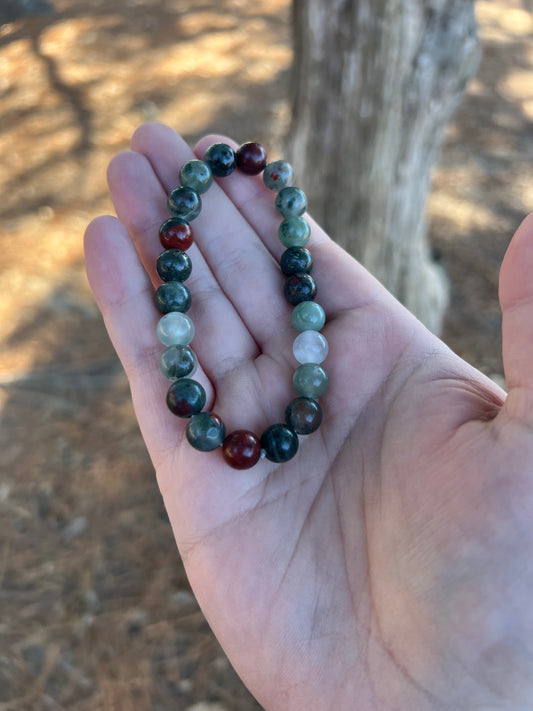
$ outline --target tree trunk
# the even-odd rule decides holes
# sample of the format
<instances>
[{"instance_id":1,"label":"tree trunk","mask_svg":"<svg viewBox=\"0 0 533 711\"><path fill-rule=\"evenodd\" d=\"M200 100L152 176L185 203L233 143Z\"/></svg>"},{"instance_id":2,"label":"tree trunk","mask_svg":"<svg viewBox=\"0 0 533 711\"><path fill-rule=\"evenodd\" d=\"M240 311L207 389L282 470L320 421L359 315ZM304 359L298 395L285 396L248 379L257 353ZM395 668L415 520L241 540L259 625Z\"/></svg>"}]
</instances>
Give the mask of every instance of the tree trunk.
<instances>
[{"instance_id":1,"label":"tree trunk","mask_svg":"<svg viewBox=\"0 0 533 711\"><path fill-rule=\"evenodd\" d=\"M53 12L53 6L46 0L0 0L0 24L12 22L24 17L34 15L46 15Z\"/></svg>"},{"instance_id":2,"label":"tree trunk","mask_svg":"<svg viewBox=\"0 0 533 711\"><path fill-rule=\"evenodd\" d=\"M480 59L474 13L474 0L292 0L295 51L292 92L292 119L286 151L308 196L313 214L327 232L364 264L395 295L433 331L439 332L447 299L446 279L440 268L430 259L425 218L425 204L430 182L430 171L444 139L445 127Z\"/></svg>"}]
</instances>

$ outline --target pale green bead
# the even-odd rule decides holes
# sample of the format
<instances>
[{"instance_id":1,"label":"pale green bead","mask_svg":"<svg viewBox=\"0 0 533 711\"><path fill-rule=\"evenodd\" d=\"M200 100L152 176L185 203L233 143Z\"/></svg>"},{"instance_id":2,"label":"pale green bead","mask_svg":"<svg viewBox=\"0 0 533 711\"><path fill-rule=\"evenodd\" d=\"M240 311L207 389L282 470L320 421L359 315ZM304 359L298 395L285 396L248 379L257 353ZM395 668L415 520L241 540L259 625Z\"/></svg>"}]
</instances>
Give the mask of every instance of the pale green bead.
<instances>
[{"instance_id":1,"label":"pale green bead","mask_svg":"<svg viewBox=\"0 0 533 711\"><path fill-rule=\"evenodd\" d=\"M280 241L286 248L293 247L302 247L306 245L309 240L311 231L309 225L302 217L296 216L286 217L281 223L278 230L278 234Z\"/></svg>"},{"instance_id":2,"label":"pale green bead","mask_svg":"<svg viewBox=\"0 0 533 711\"><path fill-rule=\"evenodd\" d=\"M293 378L293 384L295 389L299 395L313 399L317 399L323 395L327 390L329 386L329 377L327 372L321 365L314 363L304 363L295 372Z\"/></svg>"},{"instance_id":3,"label":"pale green bead","mask_svg":"<svg viewBox=\"0 0 533 711\"><path fill-rule=\"evenodd\" d=\"M267 164L263 173L263 179L266 187L275 192L278 192L284 188L291 185L294 177L292 167L286 161L278 160Z\"/></svg>"},{"instance_id":4,"label":"pale green bead","mask_svg":"<svg viewBox=\"0 0 533 711\"><path fill-rule=\"evenodd\" d=\"M209 166L203 161L193 159L183 165L179 173L180 182L182 186L190 188L201 194L207 191L213 182L213 175Z\"/></svg>"},{"instance_id":5,"label":"pale green bead","mask_svg":"<svg viewBox=\"0 0 533 711\"><path fill-rule=\"evenodd\" d=\"M297 361L302 364L309 363L313 363L318 364L323 362L328 355L329 347L327 340L321 333L313 330L307 330L298 334L293 343L293 353Z\"/></svg>"},{"instance_id":6,"label":"pale green bead","mask_svg":"<svg viewBox=\"0 0 533 711\"><path fill-rule=\"evenodd\" d=\"M292 324L294 328L301 332L309 330L320 331L324 326L326 318L324 310L319 304L313 301L303 301L296 305L292 313Z\"/></svg>"},{"instance_id":7,"label":"pale green bead","mask_svg":"<svg viewBox=\"0 0 533 711\"><path fill-rule=\"evenodd\" d=\"M188 345L193 339L195 331L194 325L192 321L186 314L178 312L171 312L164 315L160 320L157 327L157 333L160 340L165 346L178 345Z\"/></svg>"}]
</instances>

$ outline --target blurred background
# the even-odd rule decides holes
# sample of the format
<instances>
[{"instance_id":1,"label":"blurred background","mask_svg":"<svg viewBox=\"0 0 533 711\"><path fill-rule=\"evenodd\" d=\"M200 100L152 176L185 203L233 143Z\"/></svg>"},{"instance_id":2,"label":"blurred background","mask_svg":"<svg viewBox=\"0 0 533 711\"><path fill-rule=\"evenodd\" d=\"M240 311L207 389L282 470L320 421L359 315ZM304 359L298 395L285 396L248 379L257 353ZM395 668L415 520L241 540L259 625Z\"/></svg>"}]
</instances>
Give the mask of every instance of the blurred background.
<instances>
[{"instance_id":1,"label":"blurred background","mask_svg":"<svg viewBox=\"0 0 533 711\"><path fill-rule=\"evenodd\" d=\"M292 56L289 0L53 0L34 3L46 14L17 17L6 0L0 15L0 399L0 711L59 709L241 711L259 708L241 684L212 635L190 591L130 404L128 385L109 342L86 281L82 250L83 231L92 216L112 212L105 181L106 164L116 152L127 149L131 133L146 119L169 123L192 143L205 132L227 133L239 141L258 140L278 158L289 119L288 80ZM446 145L434 177L429 209L431 243L451 280L452 296L443 339L463 357L503 384L497 283L499 265L512 233L533 205L533 10L526 0L484 0L476 5L483 52L482 65L449 129Z\"/></svg>"}]
</instances>

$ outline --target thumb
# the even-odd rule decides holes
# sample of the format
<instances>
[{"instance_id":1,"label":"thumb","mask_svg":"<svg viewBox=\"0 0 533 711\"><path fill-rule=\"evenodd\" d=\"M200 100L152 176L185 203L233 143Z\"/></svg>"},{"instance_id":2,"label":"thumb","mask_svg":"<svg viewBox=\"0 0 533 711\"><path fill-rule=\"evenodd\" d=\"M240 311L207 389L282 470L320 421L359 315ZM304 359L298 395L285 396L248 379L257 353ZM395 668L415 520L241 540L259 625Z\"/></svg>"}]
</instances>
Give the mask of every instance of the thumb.
<instances>
[{"instance_id":1,"label":"thumb","mask_svg":"<svg viewBox=\"0 0 533 711\"><path fill-rule=\"evenodd\" d=\"M510 394L517 389L532 393L526 399L533 406L533 315L533 212L522 223L511 241L503 261L500 273L499 296L503 316L502 329L504 371Z\"/></svg>"}]
</instances>

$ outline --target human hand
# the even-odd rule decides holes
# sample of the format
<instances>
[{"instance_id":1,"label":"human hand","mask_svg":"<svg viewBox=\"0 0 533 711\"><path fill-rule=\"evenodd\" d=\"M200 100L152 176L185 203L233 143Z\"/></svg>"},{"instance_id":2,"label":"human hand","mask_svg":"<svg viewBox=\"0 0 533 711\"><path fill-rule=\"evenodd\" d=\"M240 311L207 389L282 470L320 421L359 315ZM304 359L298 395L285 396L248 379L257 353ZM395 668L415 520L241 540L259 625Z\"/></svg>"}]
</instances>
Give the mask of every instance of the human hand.
<instances>
[{"instance_id":1,"label":"human hand","mask_svg":"<svg viewBox=\"0 0 533 711\"><path fill-rule=\"evenodd\" d=\"M324 417L320 430L301 440L298 456L282 466L262 459L253 469L239 472L228 467L218 452L200 453L184 438L185 422L172 416L164 402L169 383L159 374L156 326L160 316L153 303L156 258L161 251L157 228L167 216L166 195L177 183L178 168L194 154L169 128L147 123L132 138L132 151L115 157L109 168L109 183L118 218L98 217L86 230L87 273L112 340L130 381L134 405L191 585L212 628L245 684L268 711L318 710L411 711L441 709L533 709L533 611L530 603L533 581L533 289L533 215L524 222L510 246L501 273L504 363L509 395L454 354L418 322L356 262L309 220L319 303L326 309L330 390L321 400ZM283 249L278 240L273 194L258 179L233 173L204 195L202 214L194 221L193 272L187 283L194 297L190 313L197 330L192 344L201 366L195 377L207 388L208 406L223 418L229 431L243 427L259 433L281 418L291 393L293 331L277 262ZM200 159L209 145L223 138L211 136L201 140L195 151Z\"/></svg>"}]
</instances>

